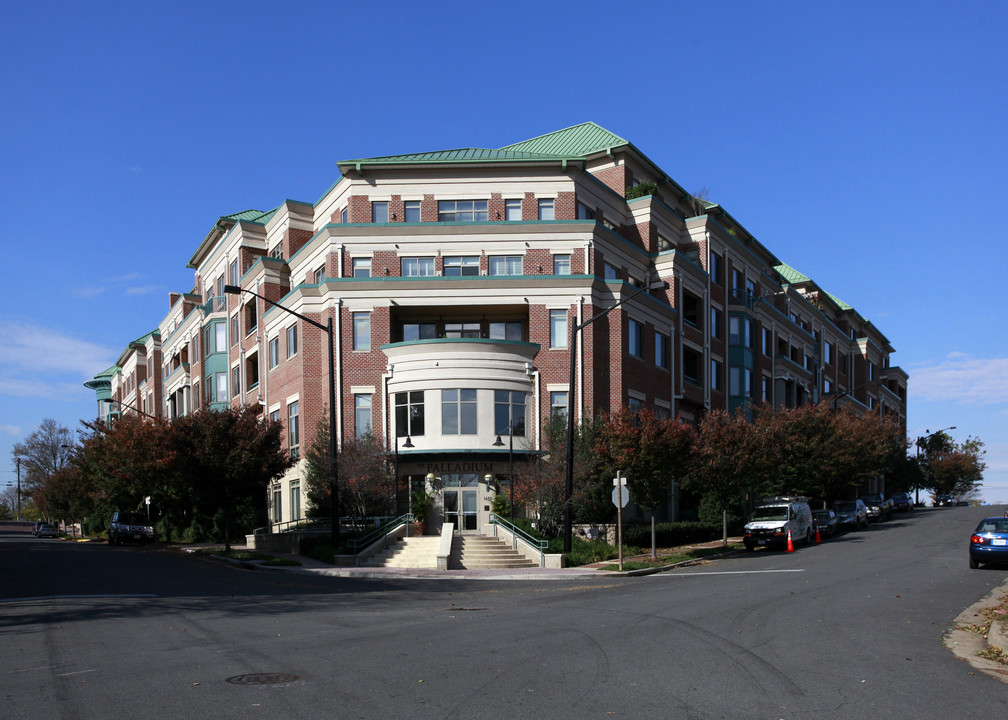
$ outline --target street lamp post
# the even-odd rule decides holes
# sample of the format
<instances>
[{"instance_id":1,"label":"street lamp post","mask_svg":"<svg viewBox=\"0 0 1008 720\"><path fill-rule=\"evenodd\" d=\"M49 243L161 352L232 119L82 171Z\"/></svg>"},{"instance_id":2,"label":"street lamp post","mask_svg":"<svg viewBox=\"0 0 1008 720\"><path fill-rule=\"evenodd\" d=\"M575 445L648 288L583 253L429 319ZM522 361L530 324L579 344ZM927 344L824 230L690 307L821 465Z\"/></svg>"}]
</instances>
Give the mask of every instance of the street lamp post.
<instances>
[{"instance_id":1,"label":"street lamp post","mask_svg":"<svg viewBox=\"0 0 1008 720\"><path fill-rule=\"evenodd\" d=\"M932 432L926 428L926 436L918 437L916 441L916 459L919 469L919 457L921 444L933 436L948 430L953 430L957 429L955 425L950 427ZM919 486L915 488L915 505L919 504Z\"/></svg>"},{"instance_id":2,"label":"street lamp post","mask_svg":"<svg viewBox=\"0 0 1008 720\"><path fill-rule=\"evenodd\" d=\"M395 503L393 514L393 518L398 517L399 503L399 451L398 434L395 438L394 461L395 489L394 491ZM407 435L403 448L413 448L414 446L409 435Z\"/></svg>"},{"instance_id":3,"label":"street lamp post","mask_svg":"<svg viewBox=\"0 0 1008 720\"><path fill-rule=\"evenodd\" d=\"M304 322L325 332L328 338L329 384L329 479L331 499L331 542L334 552L339 552L338 482L336 423L336 392L335 387L334 334L332 316L328 318L326 326L255 292L232 285L225 285L223 289L226 294L239 295L243 292L250 294L300 319Z\"/></svg>"},{"instance_id":4,"label":"street lamp post","mask_svg":"<svg viewBox=\"0 0 1008 720\"><path fill-rule=\"evenodd\" d=\"M509 513L509 521L513 523L514 493L513 455L513 426L508 427L509 439L509 478L510 490ZM503 447L503 443L500 434L497 434L496 440L493 444L494 447Z\"/></svg>"},{"instance_id":5,"label":"street lamp post","mask_svg":"<svg viewBox=\"0 0 1008 720\"><path fill-rule=\"evenodd\" d=\"M567 409L567 437L566 460L565 505L564 536L564 553L570 553L572 548L573 520L572 506L573 486L574 418L574 378L576 370L576 359L575 346L578 332L596 320L607 315L618 307L652 288L645 286L601 312L594 315L580 324L572 325L570 334L569 351L570 358ZM654 289L667 289L669 286L667 282L662 282Z\"/></svg>"}]
</instances>

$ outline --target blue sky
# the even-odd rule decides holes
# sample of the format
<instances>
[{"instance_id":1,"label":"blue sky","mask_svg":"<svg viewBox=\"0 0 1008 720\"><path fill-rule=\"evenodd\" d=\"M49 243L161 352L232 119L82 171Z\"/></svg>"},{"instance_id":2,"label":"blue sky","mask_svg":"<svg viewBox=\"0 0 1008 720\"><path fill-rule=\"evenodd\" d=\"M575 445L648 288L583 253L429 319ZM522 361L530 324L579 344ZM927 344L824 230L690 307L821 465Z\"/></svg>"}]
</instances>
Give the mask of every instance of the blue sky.
<instances>
[{"instance_id":1,"label":"blue sky","mask_svg":"<svg viewBox=\"0 0 1008 720\"><path fill-rule=\"evenodd\" d=\"M483 8L471 3L260 3L17 3L1 0L6 31L0 54L3 215L0 232L6 268L0 291L0 450L9 460L11 447L50 416L72 429L99 409L83 382L112 364L129 341L153 329L168 310L168 292L190 290L194 277L185 264L218 216L250 208L269 209L288 199L315 202L337 178L336 160L469 146L498 147L590 120L628 139L689 191L704 188L772 252L874 321L896 349L891 361L910 372L908 435L955 425L955 438L978 437L988 446L984 499L1008 502L1008 334L1004 333L1005 185L1008 57L1003 37L1008 4L980 2L877 3L737 2L513 3ZM0 483L13 479L13 463L1 462Z\"/></svg>"}]
</instances>

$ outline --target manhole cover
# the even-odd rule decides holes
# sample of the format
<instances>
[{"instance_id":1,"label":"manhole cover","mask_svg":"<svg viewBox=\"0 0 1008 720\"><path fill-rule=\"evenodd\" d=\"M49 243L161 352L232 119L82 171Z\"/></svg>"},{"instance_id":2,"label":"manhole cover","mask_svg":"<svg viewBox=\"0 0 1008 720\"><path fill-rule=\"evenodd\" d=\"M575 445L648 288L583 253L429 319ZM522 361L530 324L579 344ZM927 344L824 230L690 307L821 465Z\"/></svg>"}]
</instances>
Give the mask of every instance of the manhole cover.
<instances>
[{"instance_id":1,"label":"manhole cover","mask_svg":"<svg viewBox=\"0 0 1008 720\"><path fill-rule=\"evenodd\" d=\"M287 673L255 673L235 676L226 679L226 682L238 685L264 685L289 683L298 680L298 675Z\"/></svg>"}]
</instances>

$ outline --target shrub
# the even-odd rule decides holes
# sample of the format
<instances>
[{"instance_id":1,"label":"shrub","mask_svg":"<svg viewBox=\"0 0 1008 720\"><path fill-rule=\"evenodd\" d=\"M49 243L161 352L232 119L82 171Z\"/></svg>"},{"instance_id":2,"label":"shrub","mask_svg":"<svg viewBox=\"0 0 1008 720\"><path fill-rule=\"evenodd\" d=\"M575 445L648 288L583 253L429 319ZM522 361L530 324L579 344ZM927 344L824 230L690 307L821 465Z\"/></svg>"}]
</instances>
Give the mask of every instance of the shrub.
<instances>
[{"instance_id":1,"label":"shrub","mask_svg":"<svg viewBox=\"0 0 1008 720\"><path fill-rule=\"evenodd\" d=\"M330 564L334 563L335 552L329 537L318 536L316 537L306 537L301 539L299 545L299 554L308 557Z\"/></svg>"},{"instance_id":2,"label":"shrub","mask_svg":"<svg viewBox=\"0 0 1008 720\"><path fill-rule=\"evenodd\" d=\"M657 523L655 530L657 547L671 547L675 546L720 539L722 534L720 522L713 524L702 522L672 522L670 523ZM651 524L624 525L623 532L623 541L625 545L633 545L650 548L651 544Z\"/></svg>"}]
</instances>

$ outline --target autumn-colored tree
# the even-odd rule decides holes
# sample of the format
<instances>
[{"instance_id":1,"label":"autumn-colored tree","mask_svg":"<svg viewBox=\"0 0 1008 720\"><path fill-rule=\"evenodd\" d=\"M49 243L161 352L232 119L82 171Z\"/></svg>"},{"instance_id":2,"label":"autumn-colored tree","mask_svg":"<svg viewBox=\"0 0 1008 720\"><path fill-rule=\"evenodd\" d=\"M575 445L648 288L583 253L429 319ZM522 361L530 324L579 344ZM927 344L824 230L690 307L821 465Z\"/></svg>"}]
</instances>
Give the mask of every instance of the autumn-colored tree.
<instances>
[{"instance_id":1,"label":"autumn-colored tree","mask_svg":"<svg viewBox=\"0 0 1008 720\"><path fill-rule=\"evenodd\" d=\"M977 438L970 437L962 443L956 443L944 433L935 433L946 436L935 441L933 436L928 441L923 459L930 487L935 495L950 494L958 498L967 498L975 494L981 485L986 464L982 461L985 454L984 443Z\"/></svg>"},{"instance_id":2,"label":"autumn-colored tree","mask_svg":"<svg viewBox=\"0 0 1008 720\"><path fill-rule=\"evenodd\" d=\"M596 450L608 477L621 470L626 477L630 497L636 505L650 513L652 530L651 556L656 559L656 510L668 500L676 475L683 475L695 435L692 426L669 419L659 419L647 408L635 413L622 407L604 419L596 444Z\"/></svg>"},{"instance_id":3,"label":"autumn-colored tree","mask_svg":"<svg viewBox=\"0 0 1008 720\"><path fill-rule=\"evenodd\" d=\"M93 509L93 487L86 482L79 468L73 462L59 469L49 477L42 491L53 518L60 518L75 526L76 521L81 521L82 529L85 516ZM75 529L71 532L76 533Z\"/></svg>"},{"instance_id":4,"label":"autumn-colored tree","mask_svg":"<svg viewBox=\"0 0 1008 720\"><path fill-rule=\"evenodd\" d=\"M20 460L22 492L22 497L31 497L45 517L51 517L45 506L45 501L41 496L41 492L50 476L66 465L70 458L73 442L73 437L70 430L51 418L45 418L36 430L27 436L23 441L14 444L11 451L12 460ZM40 495L39 499L33 498L37 490Z\"/></svg>"}]
</instances>

